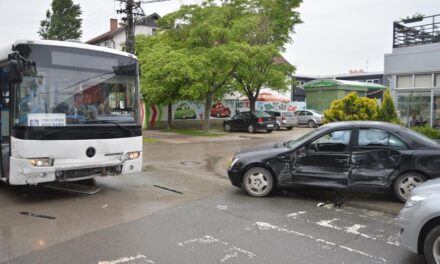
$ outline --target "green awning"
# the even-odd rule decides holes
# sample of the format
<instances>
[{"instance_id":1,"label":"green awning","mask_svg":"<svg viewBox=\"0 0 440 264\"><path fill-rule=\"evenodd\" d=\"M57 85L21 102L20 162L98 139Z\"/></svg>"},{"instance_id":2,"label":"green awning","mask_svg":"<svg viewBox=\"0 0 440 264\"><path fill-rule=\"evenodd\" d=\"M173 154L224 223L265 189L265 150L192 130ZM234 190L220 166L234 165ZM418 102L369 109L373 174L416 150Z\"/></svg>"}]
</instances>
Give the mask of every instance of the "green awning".
<instances>
[{"instance_id":1,"label":"green awning","mask_svg":"<svg viewBox=\"0 0 440 264\"><path fill-rule=\"evenodd\" d=\"M309 88L315 88L334 87L338 86L341 87L350 87L363 88L367 88L369 91L374 90L382 90L387 89L387 87L383 85L371 83L355 81L338 80L330 79L323 79L321 80L317 80L306 83L303 87L307 90Z\"/></svg>"}]
</instances>

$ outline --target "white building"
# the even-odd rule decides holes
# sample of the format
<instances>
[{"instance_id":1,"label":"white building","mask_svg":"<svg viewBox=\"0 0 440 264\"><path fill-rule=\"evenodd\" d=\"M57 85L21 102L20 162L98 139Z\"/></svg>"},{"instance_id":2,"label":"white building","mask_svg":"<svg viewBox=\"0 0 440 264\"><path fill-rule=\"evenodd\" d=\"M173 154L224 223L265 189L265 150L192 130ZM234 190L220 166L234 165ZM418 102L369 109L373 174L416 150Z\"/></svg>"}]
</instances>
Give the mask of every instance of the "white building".
<instances>
[{"instance_id":1,"label":"white building","mask_svg":"<svg viewBox=\"0 0 440 264\"><path fill-rule=\"evenodd\" d=\"M125 29L125 25L119 26L118 24L118 20L111 18L110 21L110 30L86 42L88 44L111 48L113 49L122 50L126 40ZM157 20L161 17L156 13L150 15L143 18L135 23L135 34L139 34L152 35L156 34L158 27Z\"/></svg>"},{"instance_id":2,"label":"white building","mask_svg":"<svg viewBox=\"0 0 440 264\"><path fill-rule=\"evenodd\" d=\"M429 125L435 127L440 127L440 15L425 17L415 17L410 19L394 22L394 28L393 49L392 53L385 55L385 65L384 73L389 83L399 111L402 122L408 126L416 126Z\"/></svg>"}]
</instances>

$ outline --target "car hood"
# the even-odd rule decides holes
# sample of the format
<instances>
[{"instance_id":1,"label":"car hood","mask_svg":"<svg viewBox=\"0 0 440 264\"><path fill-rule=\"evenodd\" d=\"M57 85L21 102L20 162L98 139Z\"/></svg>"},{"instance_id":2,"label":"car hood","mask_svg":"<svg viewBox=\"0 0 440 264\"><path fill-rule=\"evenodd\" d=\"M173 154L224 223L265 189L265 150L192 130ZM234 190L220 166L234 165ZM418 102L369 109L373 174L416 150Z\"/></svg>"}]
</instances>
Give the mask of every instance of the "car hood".
<instances>
[{"instance_id":1,"label":"car hood","mask_svg":"<svg viewBox=\"0 0 440 264\"><path fill-rule=\"evenodd\" d=\"M436 179L430 180L417 186L411 193L412 195L417 194L433 193L440 194L440 178L438 178Z\"/></svg>"},{"instance_id":2,"label":"car hood","mask_svg":"<svg viewBox=\"0 0 440 264\"><path fill-rule=\"evenodd\" d=\"M248 148L241 150L234 155L237 157L258 156L272 156L288 151L289 149L284 146L283 143L279 143L275 144L270 144L257 146L252 148Z\"/></svg>"}]
</instances>

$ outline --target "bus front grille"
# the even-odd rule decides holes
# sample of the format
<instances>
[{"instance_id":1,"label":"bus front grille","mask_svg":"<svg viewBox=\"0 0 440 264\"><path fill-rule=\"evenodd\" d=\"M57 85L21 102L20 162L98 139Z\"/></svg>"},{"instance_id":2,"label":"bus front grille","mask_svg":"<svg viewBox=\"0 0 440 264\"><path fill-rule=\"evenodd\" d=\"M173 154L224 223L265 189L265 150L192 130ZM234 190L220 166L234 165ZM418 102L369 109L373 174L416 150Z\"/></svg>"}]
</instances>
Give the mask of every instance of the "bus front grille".
<instances>
[{"instance_id":1,"label":"bus front grille","mask_svg":"<svg viewBox=\"0 0 440 264\"><path fill-rule=\"evenodd\" d=\"M98 167L92 168L79 169L67 170L62 170L56 171L56 176L57 180L61 180L79 178L90 176L99 176L116 175L121 174L122 170L122 164L117 166Z\"/></svg>"}]
</instances>

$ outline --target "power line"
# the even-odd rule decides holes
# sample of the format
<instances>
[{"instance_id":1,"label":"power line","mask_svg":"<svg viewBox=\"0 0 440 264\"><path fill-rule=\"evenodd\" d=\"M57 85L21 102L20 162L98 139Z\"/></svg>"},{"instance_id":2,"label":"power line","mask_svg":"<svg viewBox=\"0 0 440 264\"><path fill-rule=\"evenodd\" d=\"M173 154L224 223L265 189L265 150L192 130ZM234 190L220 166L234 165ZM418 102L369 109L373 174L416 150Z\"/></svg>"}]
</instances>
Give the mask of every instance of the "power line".
<instances>
[{"instance_id":1,"label":"power line","mask_svg":"<svg viewBox=\"0 0 440 264\"><path fill-rule=\"evenodd\" d=\"M134 44L135 18L140 17L144 17L145 13L140 4L148 4L152 3L170 1L168 0L143 0L139 1L129 0L117 0L120 2L125 4L125 8L120 9L115 11L119 14L126 14L126 17L121 18L126 24L126 41L125 45L126 51L133 54L135 49Z\"/></svg>"}]
</instances>

